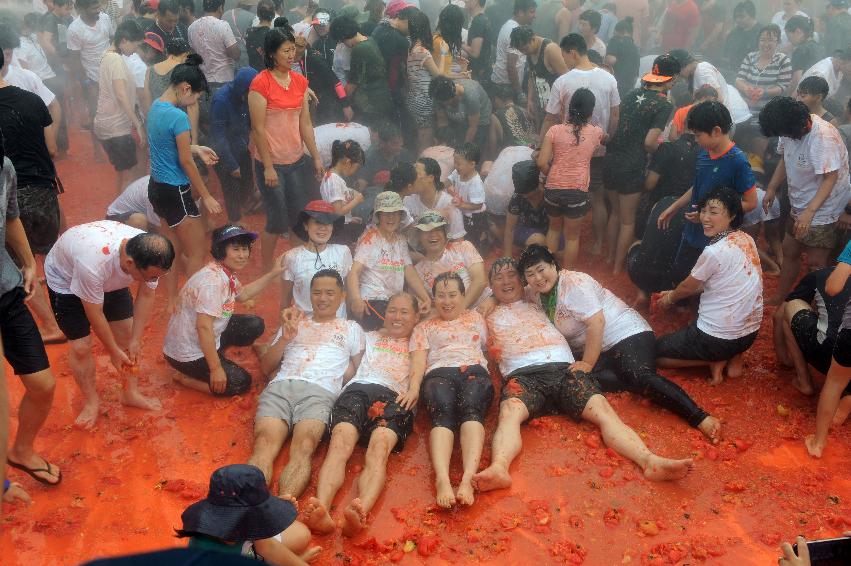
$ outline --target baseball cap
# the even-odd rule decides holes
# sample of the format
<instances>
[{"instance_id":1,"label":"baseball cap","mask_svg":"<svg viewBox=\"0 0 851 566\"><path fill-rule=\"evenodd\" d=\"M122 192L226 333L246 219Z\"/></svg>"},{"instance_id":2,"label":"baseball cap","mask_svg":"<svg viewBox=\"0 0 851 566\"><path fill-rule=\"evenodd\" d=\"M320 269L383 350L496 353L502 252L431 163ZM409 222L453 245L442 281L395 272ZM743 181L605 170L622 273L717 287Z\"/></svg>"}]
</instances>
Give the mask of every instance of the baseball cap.
<instances>
[{"instance_id":1,"label":"baseball cap","mask_svg":"<svg viewBox=\"0 0 851 566\"><path fill-rule=\"evenodd\" d=\"M320 11L315 14L312 21L312 25L319 26L327 26L330 22L331 17L329 13Z\"/></svg>"},{"instance_id":2,"label":"baseball cap","mask_svg":"<svg viewBox=\"0 0 851 566\"><path fill-rule=\"evenodd\" d=\"M146 32L144 36L143 42L163 55L165 53L165 49L164 42L161 36L153 32Z\"/></svg>"},{"instance_id":3,"label":"baseball cap","mask_svg":"<svg viewBox=\"0 0 851 566\"><path fill-rule=\"evenodd\" d=\"M229 225L220 231L216 236L213 242L215 244L221 244L236 237L247 236L254 240L255 240L259 237L258 233L247 230L241 226L237 225Z\"/></svg>"},{"instance_id":4,"label":"baseball cap","mask_svg":"<svg viewBox=\"0 0 851 566\"><path fill-rule=\"evenodd\" d=\"M323 224L327 224L332 225L334 230L338 231L343 227L345 220L344 216L335 213L333 205L327 201L321 200L314 200L309 202L299 214L296 223L291 229L298 237L304 241L308 241L308 236L304 224L308 218L312 218Z\"/></svg>"},{"instance_id":5,"label":"baseball cap","mask_svg":"<svg viewBox=\"0 0 851 566\"><path fill-rule=\"evenodd\" d=\"M689 63L684 64L672 52L668 54L659 56L654 60L651 72L646 74L642 77L642 81L652 83L662 83L670 81L680 73L681 68ZM689 58L688 62L691 62L691 56L683 50L674 50L681 51Z\"/></svg>"},{"instance_id":6,"label":"baseball cap","mask_svg":"<svg viewBox=\"0 0 851 566\"><path fill-rule=\"evenodd\" d=\"M448 224L444 217L438 212L430 209L420 216L416 224L416 228L424 232L427 232L440 227L445 226Z\"/></svg>"},{"instance_id":7,"label":"baseball cap","mask_svg":"<svg viewBox=\"0 0 851 566\"><path fill-rule=\"evenodd\" d=\"M385 11L385 15L390 18L396 18L399 12L404 9L410 7L414 7L414 5L409 3L404 0L391 0L387 5Z\"/></svg>"}]
</instances>

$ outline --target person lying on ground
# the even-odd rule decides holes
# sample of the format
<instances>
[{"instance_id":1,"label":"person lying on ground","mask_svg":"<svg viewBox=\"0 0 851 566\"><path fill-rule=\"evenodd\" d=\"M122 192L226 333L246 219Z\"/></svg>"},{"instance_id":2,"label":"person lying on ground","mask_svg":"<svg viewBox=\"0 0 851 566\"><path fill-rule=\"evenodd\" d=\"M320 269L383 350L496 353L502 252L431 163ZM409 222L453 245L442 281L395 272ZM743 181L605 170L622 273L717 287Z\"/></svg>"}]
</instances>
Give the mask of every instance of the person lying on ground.
<instances>
[{"instance_id":1,"label":"person lying on ground","mask_svg":"<svg viewBox=\"0 0 851 566\"><path fill-rule=\"evenodd\" d=\"M659 338L656 344L656 365L665 368L710 366L711 384L716 386L722 382L725 369L729 378L742 376L742 355L754 342L761 326L763 314L763 287L761 266L755 242L749 235L738 229L742 225L743 216L740 197L734 190L726 187L719 187L712 191L699 203L700 218L705 234L711 240L699 257L690 275L673 290L663 292L659 300L659 307L670 308L676 303L688 297L701 294L697 320L685 328Z\"/></svg>"},{"instance_id":2,"label":"person lying on ground","mask_svg":"<svg viewBox=\"0 0 851 566\"><path fill-rule=\"evenodd\" d=\"M574 367L575 360L564 336L552 325L539 307L524 300L524 288L514 260L500 257L492 266L489 277L498 305L486 319L492 346L492 356L499 365L504 380L498 427L494 435L491 466L473 476L474 486L480 491L507 488L512 484L508 468L521 450L520 425L527 420L551 413L565 414L577 421L584 419L598 426L606 444L619 454L640 466L646 478L655 481L680 479L694 466L691 459L674 460L661 457L650 451L636 433L621 420L603 395L597 379L592 375Z\"/></svg>"},{"instance_id":3,"label":"person lying on ground","mask_svg":"<svg viewBox=\"0 0 851 566\"><path fill-rule=\"evenodd\" d=\"M413 411L419 396L420 382L411 379L409 348L410 336L419 318L417 299L409 293L402 292L393 296L388 303L383 329L366 334L366 348L356 374L343 390L332 411L332 430L329 448L319 473L316 497L310 499L304 515L305 522L313 533L326 534L334 531L336 524L330 513L332 502L346 478L346 466L357 443L366 446L364 466L356 480L357 494L342 510L342 531L345 536L355 536L367 526L367 517L384 488L387 462L391 452L401 452L413 425Z\"/></svg>"},{"instance_id":4,"label":"person lying on ground","mask_svg":"<svg viewBox=\"0 0 851 566\"><path fill-rule=\"evenodd\" d=\"M327 430L335 400L339 396L345 378L351 376L350 368L357 367L364 349L364 333L356 322L338 318L337 312L345 297L344 283L339 273L331 269L322 269L314 275L310 286L313 314L307 317L295 306L281 312L281 328L261 360L261 371L268 376L274 376L260 396L254 426L254 444L249 463L261 469L267 482L271 482L274 461L291 431L292 435L288 462L278 479L279 494L300 497L310 481L312 456Z\"/></svg>"}]
</instances>

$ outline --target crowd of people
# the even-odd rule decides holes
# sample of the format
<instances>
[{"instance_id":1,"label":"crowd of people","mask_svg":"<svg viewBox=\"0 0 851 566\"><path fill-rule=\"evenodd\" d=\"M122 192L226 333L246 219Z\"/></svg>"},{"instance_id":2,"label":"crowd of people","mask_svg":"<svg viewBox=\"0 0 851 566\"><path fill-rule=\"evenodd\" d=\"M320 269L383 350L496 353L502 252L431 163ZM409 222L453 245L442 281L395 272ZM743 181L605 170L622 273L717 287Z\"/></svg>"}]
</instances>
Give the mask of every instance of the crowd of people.
<instances>
[{"instance_id":1,"label":"crowd of people","mask_svg":"<svg viewBox=\"0 0 851 566\"><path fill-rule=\"evenodd\" d=\"M69 342L68 362L84 401L75 425L92 430L101 414L92 332L123 380L122 404L156 412L162 403L137 385L147 326L160 299L170 317L161 352L179 385L216 396L244 395L261 381L251 457L213 472L208 499L186 509L180 534L194 547L256 556L276 564L301 564L316 557L310 534L361 533L382 490L390 455L403 451L418 405L427 413L436 505L474 505L476 493L511 486L510 465L522 449L521 423L552 412L594 423L608 447L637 465L649 481L679 480L693 468L693 460L654 454L607 402L605 392L628 390L676 414L716 444L723 434L720 421L695 403L686 390L658 373L658 368L708 367L711 385L746 377L742 359L762 328L764 307L772 307L777 361L795 370L794 387L806 396L817 392L812 369L826 375L806 449L816 459L826 450L829 432L851 412L851 185L847 150L851 133L851 15L848 0L831 0L824 14L811 19L791 0L763 26L751 0L727 8L717 1L506 0L330 2L258 0L34 0L30 10L0 14L0 217L0 329L6 359L25 387L7 463L46 485L60 484L63 471L33 446L52 404L55 381L44 345ZM60 203L85 193L65 190L53 162L77 150L71 144L89 144L114 170L114 202L82 224L68 227ZM592 260L630 278L635 289L630 305L576 266ZM355 498L330 512L356 443L367 447ZM692 312L695 320L676 332L657 337L640 310ZM236 311L270 287L281 289L280 316L272 320ZM331 437L315 490L297 522L294 503L309 486L314 453L328 431ZM480 471L487 417L496 394L499 408L490 464ZM255 375L225 355L232 347L254 347L262 375ZM255 509L251 526L218 516L216 508L233 504ZM452 486L449 470L456 435L460 440L463 476ZM272 465L289 437L288 463L275 479ZM243 285L236 274L258 262L262 275ZM21 484L6 484L4 499L27 498ZM776 292L763 300L765 275L777 277ZM255 214L263 217L259 233L239 223ZM267 323L276 333L263 343Z\"/></svg>"}]
</instances>

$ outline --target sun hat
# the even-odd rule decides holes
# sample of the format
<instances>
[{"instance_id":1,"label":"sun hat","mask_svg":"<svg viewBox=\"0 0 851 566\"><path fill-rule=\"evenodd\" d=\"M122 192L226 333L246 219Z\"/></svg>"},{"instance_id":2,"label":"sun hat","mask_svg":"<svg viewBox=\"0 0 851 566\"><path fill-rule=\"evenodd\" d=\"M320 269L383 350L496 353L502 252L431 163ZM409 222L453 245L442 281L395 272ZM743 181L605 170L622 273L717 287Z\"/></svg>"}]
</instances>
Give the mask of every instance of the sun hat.
<instances>
[{"instance_id":1,"label":"sun hat","mask_svg":"<svg viewBox=\"0 0 851 566\"><path fill-rule=\"evenodd\" d=\"M207 498L189 506L182 514L183 531L198 533L229 542L250 541L269 538L281 533L295 521L298 514L292 502L273 496L269 491L263 474L255 465L233 464L217 469L211 476Z\"/></svg>"},{"instance_id":2,"label":"sun hat","mask_svg":"<svg viewBox=\"0 0 851 566\"><path fill-rule=\"evenodd\" d=\"M232 224L221 230L216 236L213 241L213 245L219 245L224 243L229 240L242 236L248 236L252 241L256 241L260 237L258 233L250 231L236 224Z\"/></svg>"},{"instance_id":3,"label":"sun hat","mask_svg":"<svg viewBox=\"0 0 851 566\"><path fill-rule=\"evenodd\" d=\"M385 191L376 195L373 209L373 213L382 212L407 212L401 197L398 193L391 191Z\"/></svg>"},{"instance_id":4,"label":"sun hat","mask_svg":"<svg viewBox=\"0 0 851 566\"><path fill-rule=\"evenodd\" d=\"M325 26L329 25L331 18L330 13L321 11L315 14L313 19L311 23L316 26Z\"/></svg>"},{"instance_id":5,"label":"sun hat","mask_svg":"<svg viewBox=\"0 0 851 566\"><path fill-rule=\"evenodd\" d=\"M399 12L404 9L410 7L414 7L414 5L403 0L390 0L385 9L385 14L387 17L392 19L397 17Z\"/></svg>"},{"instance_id":6,"label":"sun hat","mask_svg":"<svg viewBox=\"0 0 851 566\"><path fill-rule=\"evenodd\" d=\"M163 39L161 36L153 32L147 32L144 34L144 38L143 42L163 55L165 52L165 47Z\"/></svg>"},{"instance_id":7,"label":"sun hat","mask_svg":"<svg viewBox=\"0 0 851 566\"><path fill-rule=\"evenodd\" d=\"M433 210L429 210L422 214L415 225L416 228L424 232L430 231L448 224L445 218L438 212Z\"/></svg>"},{"instance_id":8,"label":"sun hat","mask_svg":"<svg viewBox=\"0 0 851 566\"><path fill-rule=\"evenodd\" d=\"M344 216L335 213L333 205L327 201L321 200L314 200L309 202L299 214L296 223L291 229L302 241L308 241L308 235L304 225L308 218L312 218L323 224L328 224L333 226L333 230L337 231L341 229L345 222Z\"/></svg>"},{"instance_id":9,"label":"sun hat","mask_svg":"<svg viewBox=\"0 0 851 566\"><path fill-rule=\"evenodd\" d=\"M664 83L673 79L680 73L681 69L694 60L688 52L684 50L673 50L671 53L659 56L655 58L651 71L642 77L642 81L652 83ZM683 52L677 54L674 52ZM681 61L680 57L683 57Z\"/></svg>"}]
</instances>

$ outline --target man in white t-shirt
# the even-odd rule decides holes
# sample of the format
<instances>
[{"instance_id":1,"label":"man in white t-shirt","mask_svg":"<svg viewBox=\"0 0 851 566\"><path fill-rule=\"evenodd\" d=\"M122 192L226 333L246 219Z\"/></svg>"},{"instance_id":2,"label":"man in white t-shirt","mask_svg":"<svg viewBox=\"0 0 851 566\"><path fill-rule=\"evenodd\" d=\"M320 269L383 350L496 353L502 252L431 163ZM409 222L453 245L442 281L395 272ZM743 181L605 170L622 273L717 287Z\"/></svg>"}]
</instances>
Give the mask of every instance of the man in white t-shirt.
<instances>
[{"instance_id":1,"label":"man in white t-shirt","mask_svg":"<svg viewBox=\"0 0 851 566\"><path fill-rule=\"evenodd\" d=\"M44 268L52 308L60 328L70 341L69 361L73 374L85 397L85 404L76 421L77 425L87 429L93 428L99 415L100 405L96 385L96 365L92 353L91 330L97 335L108 354L115 370L127 378L121 401L124 405L158 411L161 407L159 400L143 395L138 388L137 377L141 356L143 333L152 313L157 282L171 267L176 254L171 242L163 236L146 233L121 223L104 220L72 227L62 234L45 259ZM135 305L128 285L138 282Z\"/></svg>"},{"instance_id":2,"label":"man in white t-shirt","mask_svg":"<svg viewBox=\"0 0 851 566\"><path fill-rule=\"evenodd\" d=\"M16 64L12 63L12 54L14 46L6 45L4 38L8 37L12 40L15 36L6 33L5 25L0 25L0 41L4 56L4 64L0 70L0 75L6 83L31 92L39 96L47 107L52 119L52 125L44 130L48 139L46 140L49 147L55 147L55 143L58 126L61 122L61 109L59 101L54 94L34 72L22 68Z\"/></svg>"},{"instance_id":3,"label":"man in white t-shirt","mask_svg":"<svg viewBox=\"0 0 851 566\"><path fill-rule=\"evenodd\" d=\"M535 18L537 5L535 0L515 0L513 18L505 22L500 30L496 41L495 54L495 60L491 77L491 81L495 89L492 95L505 100L514 100L516 93L522 93L521 83L526 62L526 57L516 50L510 47L510 36L513 29L521 25L531 25Z\"/></svg>"},{"instance_id":4,"label":"man in white t-shirt","mask_svg":"<svg viewBox=\"0 0 851 566\"><path fill-rule=\"evenodd\" d=\"M718 99L729 111L734 124L741 124L749 121L752 117L750 109L739 91L734 86L727 83L722 74L715 66L706 61L698 61L687 51L683 49L674 49L670 53L680 64L681 70L679 75L691 81L692 90L696 91L704 86L712 86L718 94Z\"/></svg>"},{"instance_id":5,"label":"man in white t-shirt","mask_svg":"<svg viewBox=\"0 0 851 566\"><path fill-rule=\"evenodd\" d=\"M240 47L229 24L221 19L225 0L204 0L205 15L192 23L188 28L189 42L193 50L203 58L202 68L211 88L211 94L222 84L233 81L234 77L235 63L240 57Z\"/></svg>"},{"instance_id":6,"label":"man in white t-shirt","mask_svg":"<svg viewBox=\"0 0 851 566\"><path fill-rule=\"evenodd\" d=\"M623 423L603 395L596 377L574 368L575 360L566 339L550 322L539 306L524 301L524 290L516 264L511 258L500 258L493 263L489 277L494 296L499 303L486 319L488 330L502 375L506 382L502 389L499 423L494 439L490 466L473 477L474 486L480 491L508 488L512 483L509 467L520 451L522 444L520 426L524 421L554 412L566 414L576 421L584 419L597 425L610 448L642 467L646 479L658 481L680 479L689 472L693 464L691 459L674 460L663 458L651 452L635 432Z\"/></svg>"},{"instance_id":7,"label":"man in white t-shirt","mask_svg":"<svg viewBox=\"0 0 851 566\"><path fill-rule=\"evenodd\" d=\"M851 53L842 53L838 52L821 60L808 69L802 76L801 80L810 76L819 76L825 79L828 84L828 98L834 96L837 92L843 80L844 75L851 71Z\"/></svg>"},{"instance_id":8,"label":"man in white t-shirt","mask_svg":"<svg viewBox=\"0 0 851 566\"><path fill-rule=\"evenodd\" d=\"M108 207L106 213L106 220L120 222L145 231L153 231L161 226L161 221L154 211L148 197L148 187L150 176L146 175L130 183L123 191Z\"/></svg>"},{"instance_id":9,"label":"man in white t-shirt","mask_svg":"<svg viewBox=\"0 0 851 566\"><path fill-rule=\"evenodd\" d=\"M592 9L588 9L581 13L579 17L578 30L585 40L587 45L588 50L595 50L604 60L606 56L606 44L597 36L602 22L602 16L600 12Z\"/></svg>"},{"instance_id":10,"label":"man in white t-shirt","mask_svg":"<svg viewBox=\"0 0 851 566\"><path fill-rule=\"evenodd\" d=\"M344 283L338 272L331 269L317 271L311 282L312 316L306 316L296 307L284 309L281 319L282 327L261 359L261 371L272 378L260 397L255 418L253 451L248 463L262 470L267 481L271 483L273 463L288 435L292 431L289 460L278 480L279 494L300 497L310 481L312 456L328 427L334 402L340 394L345 379L353 374L360 361L364 348L364 332L356 322L337 318L336 313L345 298Z\"/></svg>"},{"instance_id":11,"label":"man in white t-shirt","mask_svg":"<svg viewBox=\"0 0 851 566\"><path fill-rule=\"evenodd\" d=\"M98 97L98 82L100 62L105 52L110 46L110 39L115 30L113 23L109 16L101 11L100 0L78 0L76 4L78 16L69 26L66 34L69 57L70 76L77 77L80 82L87 103L90 111L90 118L94 119Z\"/></svg>"}]
</instances>

